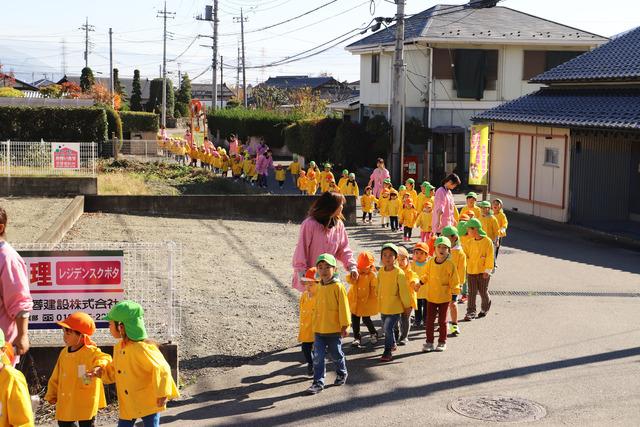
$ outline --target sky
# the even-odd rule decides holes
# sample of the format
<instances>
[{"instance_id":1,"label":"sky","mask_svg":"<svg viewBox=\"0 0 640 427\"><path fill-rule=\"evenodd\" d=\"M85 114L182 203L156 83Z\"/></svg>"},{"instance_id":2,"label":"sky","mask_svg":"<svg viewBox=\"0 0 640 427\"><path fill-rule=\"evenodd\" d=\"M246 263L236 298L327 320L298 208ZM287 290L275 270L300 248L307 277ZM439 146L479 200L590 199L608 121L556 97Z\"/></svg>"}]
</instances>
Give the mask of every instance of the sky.
<instances>
[{"instance_id":1,"label":"sky","mask_svg":"<svg viewBox=\"0 0 640 427\"><path fill-rule=\"evenodd\" d=\"M13 70L18 78L29 82L45 77L56 81L65 73L78 76L84 64L84 31L79 29L87 19L95 30L89 33L90 42L89 65L98 76L109 76L109 54L108 29L113 28L113 45L114 67L119 69L121 76L132 76L134 68L140 69L142 77L159 77L163 51L162 46L163 20L156 15L163 5L161 0L122 0L100 1L74 0L55 1L45 0L22 0L18 6L3 7L3 24L0 28L0 63L5 71ZM367 24L375 16L393 17L396 7L392 0L219 0L219 52L225 63L233 67L237 65L240 24L233 21L242 8L245 18L246 67L259 66L306 51L331 40L341 41L340 36ZM606 3L592 0L502 0L499 5L518 10L608 37L640 25L633 17L640 16L640 4L635 0L610 0ZM198 34L213 35L211 22L195 20L195 15L204 14L205 5L212 5L214 0L167 0L167 11L176 13L166 22L172 38L167 41L168 75L177 82L178 71L187 72L191 78L203 83L211 82L211 72L206 70L211 64L212 51L210 38L198 38ZM254 84L276 75L317 75L326 73L341 81L359 80L359 59L344 50L344 46L365 36L358 35L316 56L296 62L269 68L247 69L247 84ZM406 14L417 13L438 3L432 1L406 0ZM236 69L224 69L224 81L231 86L236 84ZM267 29L262 29L316 9L304 16ZM464 4L459 0L449 0L444 4Z\"/></svg>"}]
</instances>

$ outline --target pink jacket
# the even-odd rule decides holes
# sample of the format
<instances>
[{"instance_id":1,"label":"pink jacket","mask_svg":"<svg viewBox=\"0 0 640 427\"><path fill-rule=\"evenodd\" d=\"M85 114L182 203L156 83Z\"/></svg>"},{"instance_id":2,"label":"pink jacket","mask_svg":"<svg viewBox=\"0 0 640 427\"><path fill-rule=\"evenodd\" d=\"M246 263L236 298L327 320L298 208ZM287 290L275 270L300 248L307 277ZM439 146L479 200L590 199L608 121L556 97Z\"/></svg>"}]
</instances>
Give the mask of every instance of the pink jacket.
<instances>
[{"instance_id":1,"label":"pink jacket","mask_svg":"<svg viewBox=\"0 0 640 427\"><path fill-rule=\"evenodd\" d=\"M293 284L293 288L303 291L304 289L299 279L303 276L307 269L313 267L318 256L325 252L334 255L336 259L341 262L346 270L351 271L357 269L344 224L340 221L335 227L328 229L311 217L308 217L302 222L299 234L298 242L294 252L292 264L294 269Z\"/></svg>"},{"instance_id":2,"label":"pink jacket","mask_svg":"<svg viewBox=\"0 0 640 427\"><path fill-rule=\"evenodd\" d=\"M373 170L373 171L370 177L370 181L373 181L373 187L372 191L373 195L377 198L379 197L383 187L383 183L385 179L390 178L390 172L385 168L383 169L377 168Z\"/></svg>"},{"instance_id":3,"label":"pink jacket","mask_svg":"<svg viewBox=\"0 0 640 427\"><path fill-rule=\"evenodd\" d=\"M256 172L261 175L268 175L268 170L273 168L273 158L269 158L269 159L264 155L258 155L256 163Z\"/></svg>"},{"instance_id":4,"label":"pink jacket","mask_svg":"<svg viewBox=\"0 0 640 427\"><path fill-rule=\"evenodd\" d=\"M439 187L435 194L434 201L434 205L432 217L432 233L440 233L444 227L455 224L454 210L455 206L455 202L451 191L443 187ZM439 214L442 214L439 223L438 220Z\"/></svg>"},{"instance_id":5,"label":"pink jacket","mask_svg":"<svg viewBox=\"0 0 640 427\"><path fill-rule=\"evenodd\" d=\"M4 331L6 342L13 342L17 335L17 330L15 322L15 317L22 311L30 312L33 308L33 304L29 288L29 278L26 265L24 261L16 251L6 242L0 242L0 328Z\"/></svg>"}]
</instances>

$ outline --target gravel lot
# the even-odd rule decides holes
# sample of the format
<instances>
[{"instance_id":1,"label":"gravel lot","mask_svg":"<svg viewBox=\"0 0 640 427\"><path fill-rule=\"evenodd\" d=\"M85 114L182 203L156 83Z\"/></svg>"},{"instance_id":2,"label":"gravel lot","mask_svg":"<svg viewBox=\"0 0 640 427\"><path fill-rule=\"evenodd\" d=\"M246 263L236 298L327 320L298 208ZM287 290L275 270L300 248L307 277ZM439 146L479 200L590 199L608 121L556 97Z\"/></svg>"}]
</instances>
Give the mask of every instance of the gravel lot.
<instances>
[{"instance_id":1,"label":"gravel lot","mask_svg":"<svg viewBox=\"0 0 640 427\"><path fill-rule=\"evenodd\" d=\"M150 242L171 240L182 245L182 279L180 295L182 303L182 336L179 342L182 379L188 384L197 376L214 374L241 365L249 360L297 344L297 309L299 293L291 288L291 260L297 237L299 225L223 220L183 219L111 214L85 214L67 235L65 241L73 242L125 241L132 242L145 241ZM352 250L357 251L361 248L353 241Z\"/></svg>"},{"instance_id":2,"label":"gravel lot","mask_svg":"<svg viewBox=\"0 0 640 427\"><path fill-rule=\"evenodd\" d=\"M9 198L0 198L0 205L7 211L8 219L7 235L6 237L7 241L15 243L28 243L35 242L40 236L63 211L73 199L67 198L40 198L18 197L11 197Z\"/></svg>"}]
</instances>

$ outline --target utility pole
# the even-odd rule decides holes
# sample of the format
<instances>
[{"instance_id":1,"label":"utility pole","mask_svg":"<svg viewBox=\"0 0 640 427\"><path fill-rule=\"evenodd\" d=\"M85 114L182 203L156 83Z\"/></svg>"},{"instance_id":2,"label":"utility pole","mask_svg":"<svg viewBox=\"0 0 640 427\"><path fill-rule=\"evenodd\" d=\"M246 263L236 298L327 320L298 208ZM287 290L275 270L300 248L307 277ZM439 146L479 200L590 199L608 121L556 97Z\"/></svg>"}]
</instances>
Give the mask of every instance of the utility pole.
<instances>
[{"instance_id":1,"label":"utility pole","mask_svg":"<svg viewBox=\"0 0 640 427\"><path fill-rule=\"evenodd\" d=\"M213 36L203 35L199 35L199 37L203 37L212 38L212 63L211 67L212 71L212 85L211 89L212 95L212 109L215 109L217 105L217 80L216 82L217 70L218 24L218 0L214 0L213 6L209 5L205 6L205 14L204 19L201 14L195 18L198 20L213 22ZM200 45L204 47L209 47L204 45Z\"/></svg>"},{"instance_id":2,"label":"utility pole","mask_svg":"<svg viewBox=\"0 0 640 427\"><path fill-rule=\"evenodd\" d=\"M89 32L91 32L95 31L95 27L93 25L89 25L88 22L88 17L86 17L85 25L84 23L82 26L78 28L85 31L85 49L84 54L85 64L85 68L88 67L89 42Z\"/></svg>"},{"instance_id":3,"label":"utility pole","mask_svg":"<svg viewBox=\"0 0 640 427\"><path fill-rule=\"evenodd\" d=\"M237 24L238 21L241 25L241 35L242 57L242 70L243 100L243 104L246 109L247 105L246 71L245 54L244 29L244 22L248 19L243 16L243 10L241 7L241 12L240 17L234 17L234 20Z\"/></svg>"},{"instance_id":4,"label":"utility pole","mask_svg":"<svg viewBox=\"0 0 640 427\"><path fill-rule=\"evenodd\" d=\"M221 89L220 92L220 109L224 108L223 107L223 96L224 94L223 89L224 85L223 70L223 64L224 64L223 60L223 56L221 54L220 59L220 71L221 75L220 84Z\"/></svg>"},{"instance_id":5,"label":"utility pole","mask_svg":"<svg viewBox=\"0 0 640 427\"><path fill-rule=\"evenodd\" d=\"M110 64L109 85L109 93L111 96L111 102L113 108L114 106L114 102L113 97L114 91L113 62L112 39L112 28L109 28L109 60Z\"/></svg>"},{"instance_id":6,"label":"utility pole","mask_svg":"<svg viewBox=\"0 0 640 427\"><path fill-rule=\"evenodd\" d=\"M62 73L63 76L66 76L66 42L64 38L62 40L62 59L61 63Z\"/></svg>"},{"instance_id":7,"label":"utility pole","mask_svg":"<svg viewBox=\"0 0 640 427\"><path fill-rule=\"evenodd\" d=\"M239 101L240 85L240 69L241 63L240 48L240 44L238 40L237 53L237 67L236 72L237 70L236 77L236 97Z\"/></svg>"},{"instance_id":8,"label":"utility pole","mask_svg":"<svg viewBox=\"0 0 640 427\"><path fill-rule=\"evenodd\" d=\"M397 7L396 18L396 35L394 56L393 63L392 90L392 101L390 110L392 130L392 148L390 158L390 166L392 178L396 184L402 180L402 167L401 160L398 156L402 150L402 118L404 91L404 63L403 56L404 34L404 20L405 0L395 0Z\"/></svg>"},{"instance_id":9,"label":"utility pole","mask_svg":"<svg viewBox=\"0 0 640 427\"><path fill-rule=\"evenodd\" d=\"M164 8L162 11L158 11L157 17L163 17L163 52L162 75L163 82L162 85L162 99L161 122L162 126L166 128L166 73L167 75L166 66L166 52L167 30L167 18L169 17L173 20L175 13L173 12L167 12L166 5L166 0L164 2Z\"/></svg>"}]
</instances>

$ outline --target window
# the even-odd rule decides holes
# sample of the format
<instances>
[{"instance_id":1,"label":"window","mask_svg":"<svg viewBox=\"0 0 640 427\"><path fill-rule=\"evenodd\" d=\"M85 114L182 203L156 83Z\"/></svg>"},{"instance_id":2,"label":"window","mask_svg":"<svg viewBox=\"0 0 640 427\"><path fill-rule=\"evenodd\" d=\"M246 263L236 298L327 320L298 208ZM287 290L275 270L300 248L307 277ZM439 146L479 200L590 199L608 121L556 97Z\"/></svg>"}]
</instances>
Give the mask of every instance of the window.
<instances>
[{"instance_id":1,"label":"window","mask_svg":"<svg viewBox=\"0 0 640 427\"><path fill-rule=\"evenodd\" d=\"M559 167L559 150L556 148L545 148L545 154L544 165L547 166Z\"/></svg>"},{"instance_id":2,"label":"window","mask_svg":"<svg viewBox=\"0 0 640 427\"><path fill-rule=\"evenodd\" d=\"M522 79L524 80L528 80L565 62L585 52L577 51L530 51L524 50L523 74Z\"/></svg>"},{"instance_id":3,"label":"window","mask_svg":"<svg viewBox=\"0 0 640 427\"><path fill-rule=\"evenodd\" d=\"M380 74L380 54L374 54L372 55L371 64L371 83L377 83L379 82Z\"/></svg>"},{"instance_id":4,"label":"window","mask_svg":"<svg viewBox=\"0 0 640 427\"><path fill-rule=\"evenodd\" d=\"M435 48L433 51L433 77L436 79L449 80L453 80L454 89L457 90L459 85L468 86L469 79L474 80L475 93L471 98L477 98L481 90L496 90L498 74L498 50L456 49ZM457 63L460 69L456 77L455 66ZM470 96L461 96L465 98Z\"/></svg>"}]
</instances>

